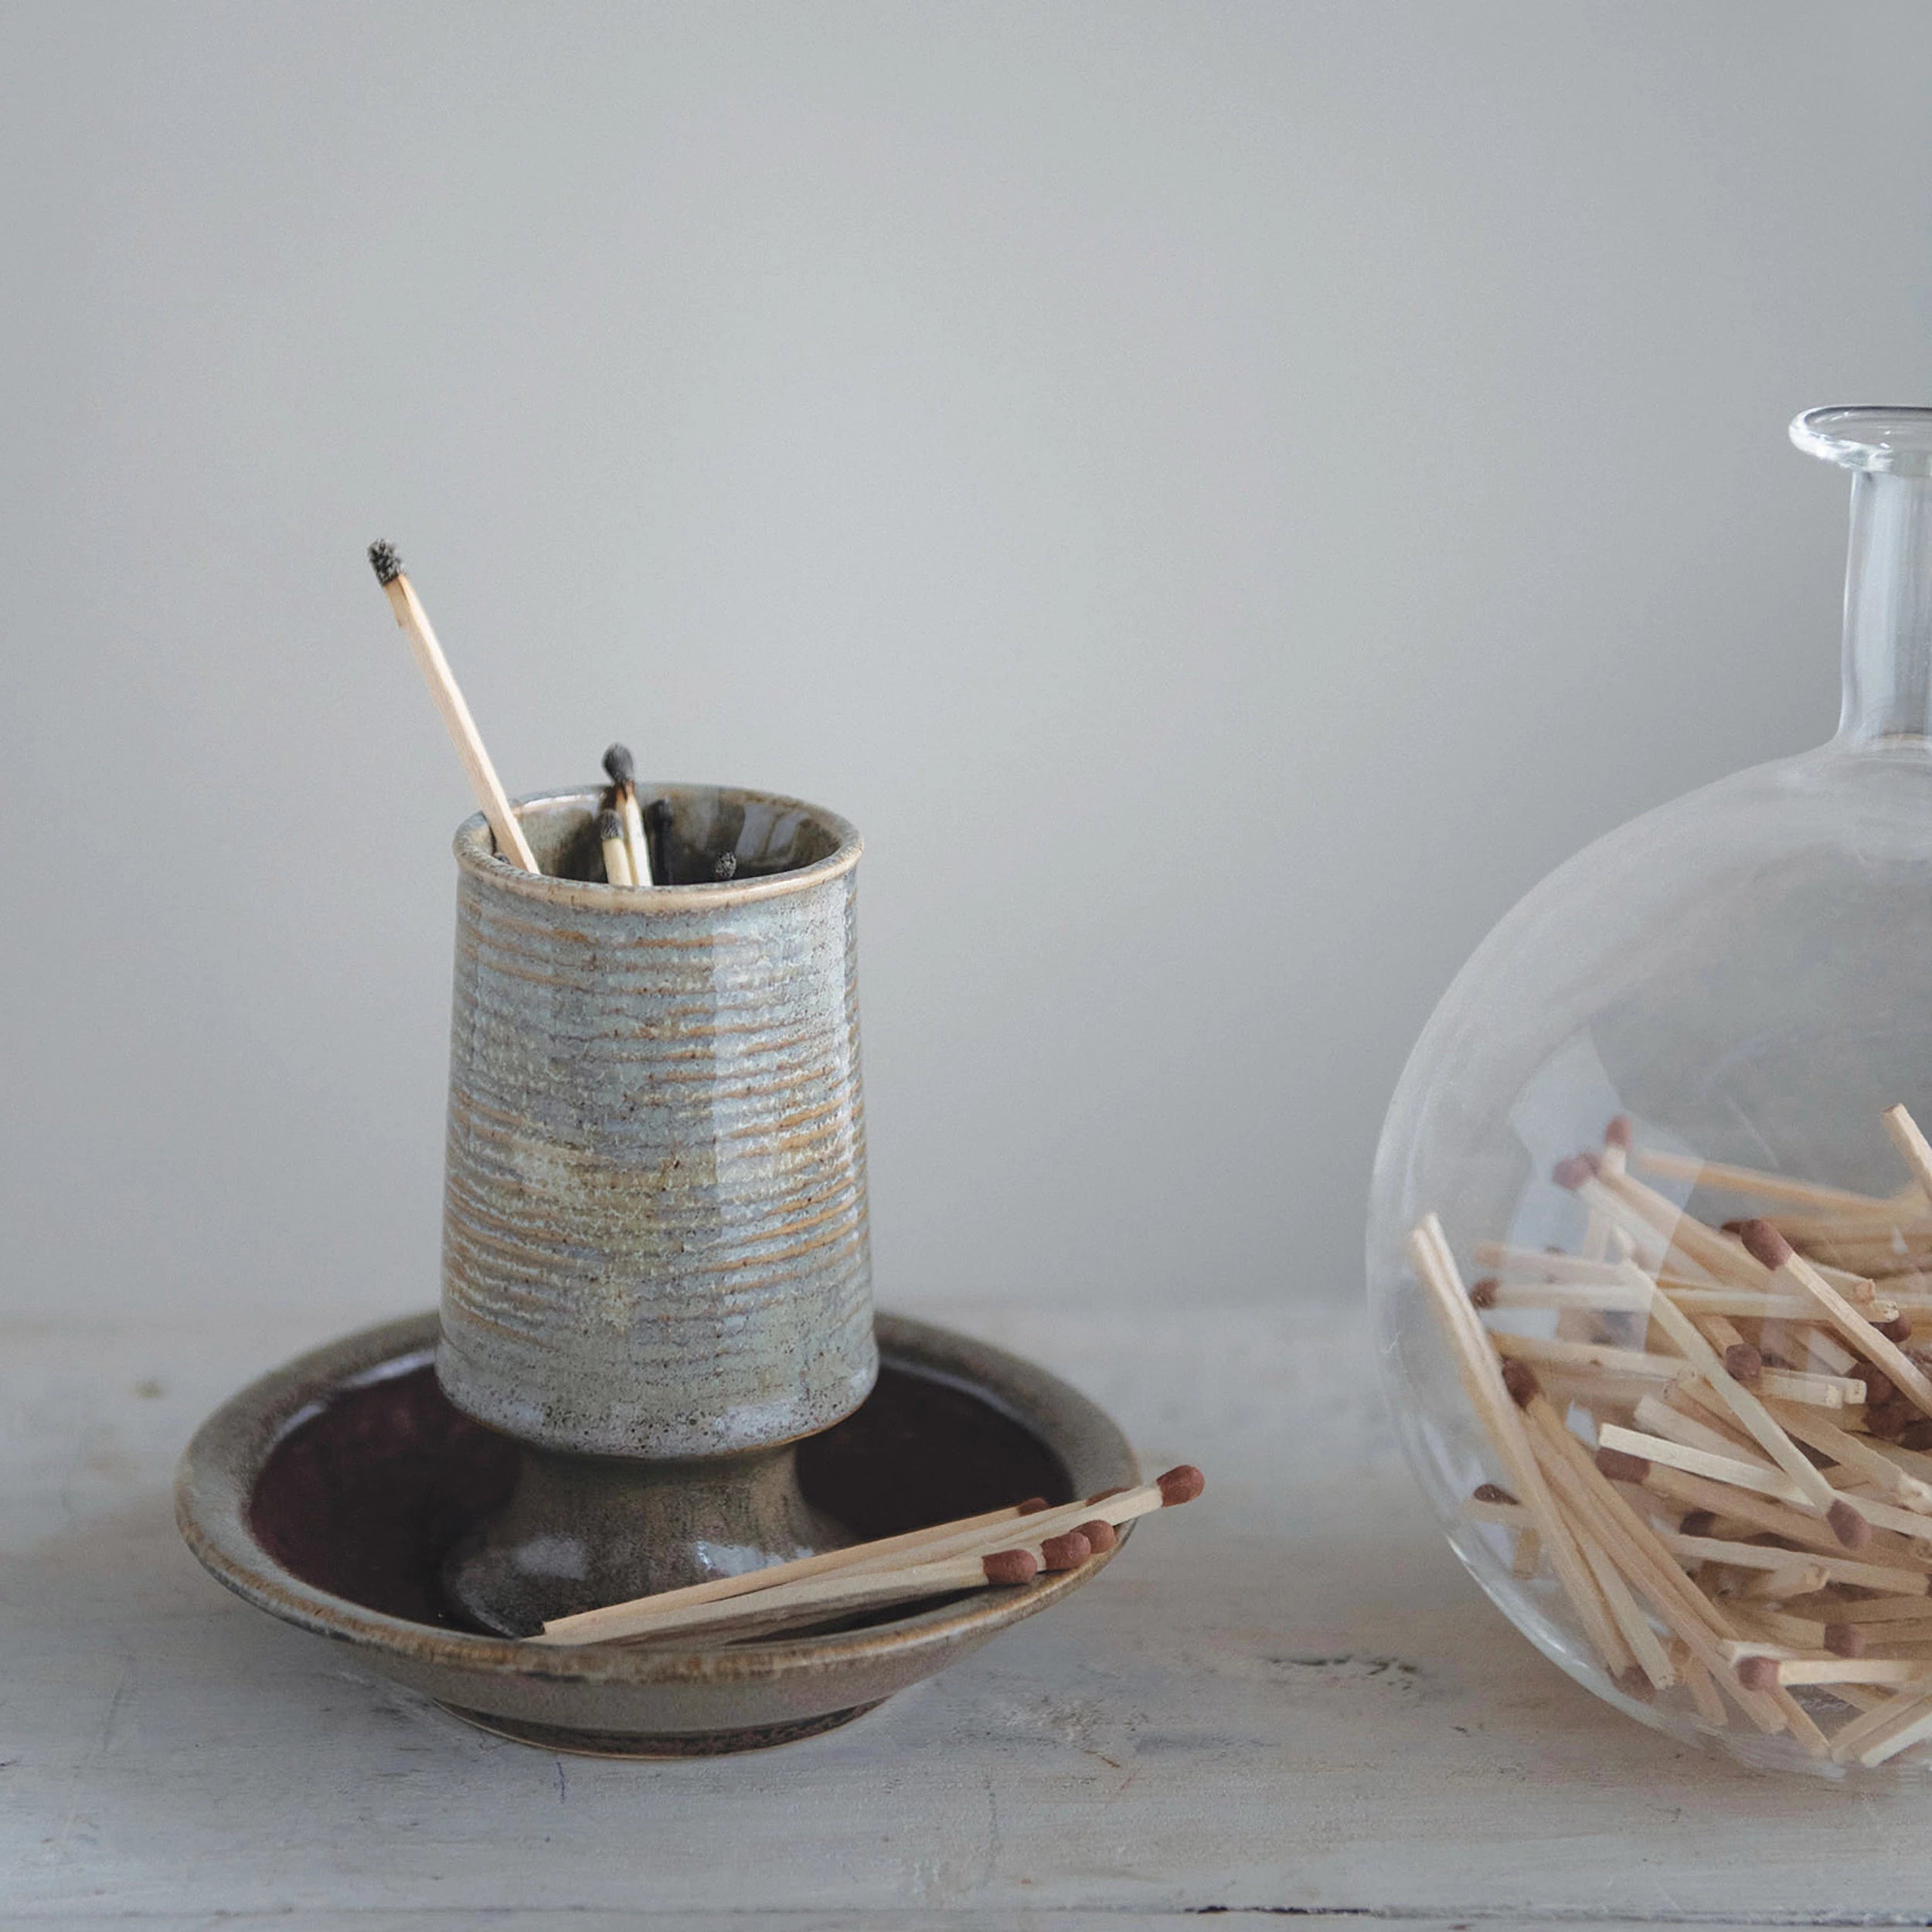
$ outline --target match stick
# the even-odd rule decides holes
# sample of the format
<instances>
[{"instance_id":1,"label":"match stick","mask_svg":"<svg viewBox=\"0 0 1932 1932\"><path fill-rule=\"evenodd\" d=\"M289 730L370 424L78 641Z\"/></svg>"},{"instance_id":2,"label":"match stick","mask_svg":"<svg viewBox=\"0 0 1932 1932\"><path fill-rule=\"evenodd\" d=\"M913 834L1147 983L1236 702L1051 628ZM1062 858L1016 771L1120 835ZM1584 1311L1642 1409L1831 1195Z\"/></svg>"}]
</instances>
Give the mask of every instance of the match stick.
<instances>
[{"instance_id":1,"label":"match stick","mask_svg":"<svg viewBox=\"0 0 1932 1932\"><path fill-rule=\"evenodd\" d=\"M1734 1672L1717 1647L1735 1634L1720 1612L1660 1552L1655 1554L1655 1536L1590 1464L1588 1454L1548 1404L1532 1390L1526 1406L1532 1439L1551 1482L1590 1525L1605 1552L1681 1639L1731 1692L1760 1730L1773 1733L1789 1722L1781 1709L1736 1682Z\"/></svg>"},{"instance_id":2,"label":"match stick","mask_svg":"<svg viewBox=\"0 0 1932 1932\"><path fill-rule=\"evenodd\" d=\"M1182 1464L1147 1484L1043 1509L1030 1515L1026 1526L1029 1542L1077 1531L1099 1546L1112 1546L1107 1539L1120 1528L1162 1509L1178 1507L1199 1496L1206 1479L1194 1465ZM933 1536L922 1555L982 1554L1009 1539L1002 1531L967 1529ZM853 1569L873 1569L891 1560L867 1553L862 1548L849 1553Z\"/></svg>"},{"instance_id":3,"label":"match stick","mask_svg":"<svg viewBox=\"0 0 1932 1932\"><path fill-rule=\"evenodd\" d=\"M1709 1672L1682 1638L1674 1638L1668 1650L1688 1689L1698 1716L1708 1726L1720 1730L1728 1727L1724 1706Z\"/></svg>"},{"instance_id":4,"label":"match stick","mask_svg":"<svg viewBox=\"0 0 1932 1932\"><path fill-rule=\"evenodd\" d=\"M1468 1300L1437 1217L1431 1213L1410 1234L1408 1246L1412 1264L1436 1309L1463 1386L1503 1465L1502 1474L1529 1510L1561 1587L1581 1621L1585 1635L1613 1671L1633 1662L1555 1502L1488 1338Z\"/></svg>"},{"instance_id":5,"label":"match stick","mask_svg":"<svg viewBox=\"0 0 1932 1932\"><path fill-rule=\"evenodd\" d=\"M1910 1476L1932 1484L1932 1456L1890 1441L1862 1437L1873 1452Z\"/></svg>"},{"instance_id":6,"label":"match stick","mask_svg":"<svg viewBox=\"0 0 1932 1932\"><path fill-rule=\"evenodd\" d=\"M1540 1536L1533 1527L1523 1529L1517 1536L1512 1554L1511 1573L1517 1580L1526 1580L1536 1577L1542 1566L1542 1546Z\"/></svg>"},{"instance_id":7,"label":"match stick","mask_svg":"<svg viewBox=\"0 0 1932 1932\"><path fill-rule=\"evenodd\" d=\"M1651 1315L1770 1458L1795 1483L1809 1505L1826 1517L1840 1541L1849 1548L1860 1548L1870 1539L1870 1526L1855 1506L1838 1495L1756 1396L1732 1376L1717 1354L1691 1320L1662 1294L1655 1296Z\"/></svg>"},{"instance_id":8,"label":"match stick","mask_svg":"<svg viewBox=\"0 0 1932 1932\"><path fill-rule=\"evenodd\" d=\"M1841 1337L1850 1346L1876 1365L1906 1397L1925 1415L1932 1417L1932 1381L1844 1296L1793 1249L1790 1243L1766 1221L1753 1219L1741 1225L1740 1236L1754 1255L1779 1278L1810 1295Z\"/></svg>"},{"instance_id":9,"label":"match stick","mask_svg":"<svg viewBox=\"0 0 1932 1932\"><path fill-rule=\"evenodd\" d=\"M1770 1733L1787 1729L1808 1752L1815 1755L1825 1750L1824 1737L1787 1692L1755 1692L1739 1684L1730 1666L1716 1651L1717 1642L1736 1637L1736 1631L1716 1604L1682 1574L1662 1549L1660 1539L1597 1469L1592 1458L1548 1404L1532 1393L1525 1410L1539 1448L1547 1447L1563 1467L1552 1474L1569 1499L1594 1512L1600 1536L1613 1558L1761 1732Z\"/></svg>"},{"instance_id":10,"label":"match stick","mask_svg":"<svg viewBox=\"0 0 1932 1932\"><path fill-rule=\"evenodd\" d=\"M1932 1617L1932 1607L1927 1604L1927 1576L1926 1571L1887 1566L1822 1553L1807 1560L1824 1570L1829 1582L1889 1592L1888 1599L1906 1607L1898 1614L1921 1618ZM1693 1564L1710 1562L1734 1568L1755 1569L1773 1573L1787 1566L1803 1553L1764 1544L1677 1532L1662 1532L1661 1539L1680 1562ZM1859 1621L1855 1613L1873 1608L1873 1603L1847 1603L1834 1611L1841 1621Z\"/></svg>"},{"instance_id":11,"label":"match stick","mask_svg":"<svg viewBox=\"0 0 1932 1932\"><path fill-rule=\"evenodd\" d=\"M908 1564L894 1570L830 1574L731 1598L686 1606L626 1635L628 1642L709 1634L743 1626L796 1625L929 1597L995 1586L1011 1587L1032 1582L1046 1566L1032 1548L1017 1547L982 1556L944 1557Z\"/></svg>"},{"instance_id":12,"label":"match stick","mask_svg":"<svg viewBox=\"0 0 1932 1932\"><path fill-rule=\"evenodd\" d=\"M1653 1690L1668 1689L1679 1679L1662 1641L1614 1563L1588 1532L1587 1528L1573 1514L1569 1524L1608 1608L1634 1659L1638 1673ZM1621 1687L1634 1695L1641 1691L1627 1673Z\"/></svg>"},{"instance_id":13,"label":"match stick","mask_svg":"<svg viewBox=\"0 0 1932 1932\"><path fill-rule=\"evenodd\" d=\"M1925 1661L1821 1657L1777 1658L1756 1655L1740 1659L1737 1666L1738 1679L1752 1689L1770 1690L1774 1686L1821 1685L1846 1683L1889 1686L1932 1688L1932 1665Z\"/></svg>"},{"instance_id":14,"label":"match stick","mask_svg":"<svg viewBox=\"0 0 1932 1932\"><path fill-rule=\"evenodd\" d=\"M1903 1689L1840 1730L1833 1740L1832 1756L1840 1762L1855 1761L1870 1768L1932 1735L1932 1692L1915 1687Z\"/></svg>"},{"instance_id":15,"label":"match stick","mask_svg":"<svg viewBox=\"0 0 1932 1932\"><path fill-rule=\"evenodd\" d=\"M1529 1280L1509 1273L1492 1278L1478 1304L1485 1308L1577 1308L1607 1313L1634 1313L1648 1308L1648 1301L1622 1284L1558 1278ZM1785 1323L1808 1323L1816 1320L1816 1308L1796 1298L1768 1295L1752 1290L1689 1284L1668 1274L1651 1278L1683 1312L1699 1318L1713 1316ZM1621 1264L1604 1264L1606 1269L1621 1272Z\"/></svg>"},{"instance_id":16,"label":"match stick","mask_svg":"<svg viewBox=\"0 0 1932 1932\"><path fill-rule=\"evenodd\" d=\"M1599 1427L1600 1465L1614 1477L1620 1465L1607 1465L1600 1459L1603 1454L1627 1455L1648 1464L1657 1464L1804 1508L1811 1502L1801 1487L1781 1471L1767 1464L1747 1461L1606 1423Z\"/></svg>"},{"instance_id":17,"label":"match stick","mask_svg":"<svg viewBox=\"0 0 1932 1932\"><path fill-rule=\"evenodd\" d=\"M1833 1597L1828 1604L1828 1614L1835 1620L1843 1624L1879 1627L1869 1632L1880 1641L1890 1641L1893 1630L1915 1639L1932 1628L1932 1603L1900 1593L1845 1600ZM1803 1614L1824 1614L1825 1611L1815 1608Z\"/></svg>"},{"instance_id":18,"label":"match stick","mask_svg":"<svg viewBox=\"0 0 1932 1932\"><path fill-rule=\"evenodd\" d=\"M616 812L607 810L599 814L596 826L607 882L614 886L630 887L636 883L631 869L630 852L621 821Z\"/></svg>"},{"instance_id":19,"label":"match stick","mask_svg":"<svg viewBox=\"0 0 1932 1932\"><path fill-rule=\"evenodd\" d=\"M1738 1246L1633 1176L1602 1170L1598 1182L1611 1196L1643 1218L1672 1247L1718 1281L1763 1289L1767 1284L1765 1270Z\"/></svg>"},{"instance_id":20,"label":"match stick","mask_svg":"<svg viewBox=\"0 0 1932 1932\"><path fill-rule=\"evenodd\" d=\"M1798 1440L1831 1457L1835 1464L1867 1474L1890 1501L1907 1509L1932 1512L1932 1486L1910 1474L1861 1437L1842 1429L1800 1405L1774 1404L1773 1412Z\"/></svg>"},{"instance_id":21,"label":"match stick","mask_svg":"<svg viewBox=\"0 0 1932 1932\"><path fill-rule=\"evenodd\" d=\"M1178 1506L1201 1495L1206 1480L1196 1467L1183 1464L1150 1484L1055 1506L1039 1501L698 1584L607 1606L549 1622L532 1643L579 1644L622 1641L675 1624L685 1610L729 1598L745 1597L834 1574L878 1576L912 1563L982 1556L1013 1544L1015 1519L1025 1517L1023 1543L1033 1548L1078 1531L1098 1553L1118 1543L1117 1527L1162 1509Z\"/></svg>"},{"instance_id":22,"label":"match stick","mask_svg":"<svg viewBox=\"0 0 1932 1932\"><path fill-rule=\"evenodd\" d=\"M1614 1478L1640 1483L1642 1488L1695 1509L1705 1509L1726 1518L1750 1524L1755 1531L1780 1536L1807 1549L1832 1554L1842 1547L1835 1529L1818 1515L1807 1514L1784 1504L1654 1462L1643 1475ZM1875 1536L1872 1541L1882 1553L1910 1555L1900 1539L1883 1540ZM1791 1552L1779 1553L1787 1560Z\"/></svg>"},{"instance_id":23,"label":"match stick","mask_svg":"<svg viewBox=\"0 0 1932 1932\"><path fill-rule=\"evenodd\" d=\"M1682 1179L1716 1191L1749 1194L1761 1199L1851 1212L1879 1212L1896 1205L1878 1197L1749 1168L1670 1154L1646 1148L1636 1148L1631 1152L1631 1163L1642 1171L1666 1179Z\"/></svg>"},{"instance_id":24,"label":"match stick","mask_svg":"<svg viewBox=\"0 0 1932 1932\"><path fill-rule=\"evenodd\" d=\"M540 869L494 768L471 715L396 550L380 540L371 546L368 555L378 580L386 594L470 778L472 787L489 824L499 852L528 872L536 874Z\"/></svg>"},{"instance_id":25,"label":"match stick","mask_svg":"<svg viewBox=\"0 0 1932 1932\"><path fill-rule=\"evenodd\" d=\"M1632 1420L1638 1428L1689 1447L1706 1450L1719 1455L1740 1458L1768 1469L1758 1454L1756 1444L1695 1402L1688 1389L1674 1384L1668 1402L1646 1395L1635 1406ZM1680 1402L1699 1409L1696 1417L1672 1404Z\"/></svg>"},{"instance_id":26,"label":"match stick","mask_svg":"<svg viewBox=\"0 0 1932 1932\"><path fill-rule=\"evenodd\" d=\"M1634 1245L1636 1259L1649 1274L1662 1272L1672 1248L1665 1236L1631 1205L1611 1193L1603 1179L1600 1156L1587 1152L1556 1163L1551 1176L1556 1184L1575 1193L1591 1216L1593 1226L1600 1219L1625 1233Z\"/></svg>"},{"instance_id":27,"label":"match stick","mask_svg":"<svg viewBox=\"0 0 1932 1932\"><path fill-rule=\"evenodd\" d=\"M1808 1360L1817 1362L1827 1374L1842 1377L1850 1376L1859 1359L1825 1328L1814 1321L1804 1328L1801 1338ZM1816 1315L1815 1306L1807 1311L1808 1315Z\"/></svg>"},{"instance_id":28,"label":"match stick","mask_svg":"<svg viewBox=\"0 0 1932 1932\"><path fill-rule=\"evenodd\" d=\"M1745 1585L1741 1594L1751 1601L1782 1602L1814 1594L1828 1586L1830 1578L1818 1561L1794 1560L1781 1568L1762 1572Z\"/></svg>"},{"instance_id":29,"label":"match stick","mask_svg":"<svg viewBox=\"0 0 1932 1932\"><path fill-rule=\"evenodd\" d=\"M1713 1636L1728 1636L1730 1626L1708 1600L1680 1573L1655 1530L1641 1518L1599 1471L1587 1447L1578 1440L1546 1398L1533 1386L1532 1376L1523 1406L1532 1442L1551 1458L1552 1480L1594 1525L1596 1533L1620 1568L1671 1621L1686 1615Z\"/></svg>"},{"instance_id":30,"label":"match stick","mask_svg":"<svg viewBox=\"0 0 1932 1932\"><path fill-rule=\"evenodd\" d=\"M1044 1498L1035 1498L999 1509L551 1621L531 1642L581 1643L603 1641L605 1634L621 1635L627 1614L640 1604L695 1604L742 1595L781 1583L800 1581L871 1558L906 1560L965 1532L1002 1531L1022 1518L1043 1517L1049 1507Z\"/></svg>"},{"instance_id":31,"label":"match stick","mask_svg":"<svg viewBox=\"0 0 1932 1932\"><path fill-rule=\"evenodd\" d=\"M728 1599L660 1612L617 1641L632 1645L727 1634L733 1638L774 1633L821 1621L831 1607L840 1615L959 1590L1031 1581L1036 1575L1078 1568L1094 1553L1088 1537L1076 1530L1046 1536L1030 1524L1025 1527L1026 1542L994 1549L931 1556L916 1552L917 1560L838 1570L800 1583L777 1586Z\"/></svg>"},{"instance_id":32,"label":"match stick","mask_svg":"<svg viewBox=\"0 0 1932 1932\"><path fill-rule=\"evenodd\" d=\"M1572 1342L1519 1335L1507 1331L1489 1331L1489 1338L1497 1352L1505 1359L1523 1360L1542 1366L1572 1370L1592 1369L1662 1385L1673 1381L1683 1372L1685 1366L1682 1358L1591 1342Z\"/></svg>"},{"instance_id":33,"label":"match stick","mask_svg":"<svg viewBox=\"0 0 1932 1932\"><path fill-rule=\"evenodd\" d=\"M1625 1172L1632 1130L1628 1117L1619 1114L1606 1128L1600 1160L1603 1172L1621 1174ZM1614 1223L1599 1210L1592 1208L1582 1244L1584 1258L1598 1261L1607 1258L1613 1251L1615 1233Z\"/></svg>"},{"instance_id":34,"label":"match stick","mask_svg":"<svg viewBox=\"0 0 1932 1932\"><path fill-rule=\"evenodd\" d=\"M634 759L628 748L621 743L614 743L607 748L602 762L615 792L615 808L621 820L633 883L644 887L656 883L635 784Z\"/></svg>"},{"instance_id":35,"label":"match stick","mask_svg":"<svg viewBox=\"0 0 1932 1932\"><path fill-rule=\"evenodd\" d=\"M1898 1104L1888 1110L1883 1116L1883 1125L1911 1173L1919 1191L1928 1201L1932 1201L1932 1147L1905 1106Z\"/></svg>"}]
</instances>

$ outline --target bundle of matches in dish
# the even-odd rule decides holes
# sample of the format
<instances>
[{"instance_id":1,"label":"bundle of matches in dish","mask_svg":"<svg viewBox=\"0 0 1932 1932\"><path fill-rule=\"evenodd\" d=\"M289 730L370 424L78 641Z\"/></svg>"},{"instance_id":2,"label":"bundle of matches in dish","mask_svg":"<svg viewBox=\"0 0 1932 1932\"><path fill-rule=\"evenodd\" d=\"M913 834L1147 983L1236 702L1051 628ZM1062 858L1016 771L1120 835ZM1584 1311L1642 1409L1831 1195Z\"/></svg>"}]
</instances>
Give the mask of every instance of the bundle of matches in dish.
<instances>
[{"instance_id":1,"label":"bundle of matches in dish","mask_svg":"<svg viewBox=\"0 0 1932 1932\"><path fill-rule=\"evenodd\" d=\"M552 1645L672 1645L682 1651L803 1633L823 1624L977 1590L1011 1588L1031 1583L1044 1573L1073 1570L1114 1550L1126 1526L1146 1515L1191 1502L1202 1493L1206 1481L1199 1468L1183 1464L1145 1484L1056 1506L1038 1497L990 1512L553 1620L529 1642Z\"/></svg>"},{"instance_id":2,"label":"bundle of matches in dish","mask_svg":"<svg viewBox=\"0 0 1932 1932\"><path fill-rule=\"evenodd\" d=\"M387 597L465 769L500 854L529 872L541 871L423 607L394 546L379 539L369 548L369 561ZM636 787L634 760L625 745L613 743L602 760L610 782L596 825L607 883L621 886L649 886L658 882ZM729 879L736 872L736 856L727 853L717 864L716 877Z\"/></svg>"},{"instance_id":3,"label":"bundle of matches in dish","mask_svg":"<svg viewBox=\"0 0 1932 1932\"><path fill-rule=\"evenodd\" d=\"M1911 1346L1913 1321L1932 1332L1932 1146L1903 1107L1884 1121L1912 1180L1889 1199L1645 1148L1620 1117L1597 1148L1560 1162L1552 1178L1577 1196L1588 1217L1578 1253L1479 1243L1472 1253L1483 1274L1467 1287L1435 1214L1413 1230L1407 1248L1495 1461L1464 1508L1471 1519L1512 1532L1515 1574L1552 1578L1600 1665L1627 1696L1678 1704L1706 1728L1784 1734L1825 1765L1873 1767L1932 1739L1932 1352ZM1714 1226L1687 1213L1650 1182L1682 1182L1757 1200L1762 1216Z\"/></svg>"}]
</instances>

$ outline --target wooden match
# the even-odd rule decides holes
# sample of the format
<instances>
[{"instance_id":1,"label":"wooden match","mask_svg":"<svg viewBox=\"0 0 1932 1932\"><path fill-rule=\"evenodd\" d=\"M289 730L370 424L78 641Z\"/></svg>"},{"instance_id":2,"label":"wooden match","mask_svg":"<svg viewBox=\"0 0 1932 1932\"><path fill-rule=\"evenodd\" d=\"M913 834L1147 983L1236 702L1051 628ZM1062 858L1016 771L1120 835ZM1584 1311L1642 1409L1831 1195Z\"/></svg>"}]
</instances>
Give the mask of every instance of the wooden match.
<instances>
[{"instance_id":1,"label":"wooden match","mask_svg":"<svg viewBox=\"0 0 1932 1932\"><path fill-rule=\"evenodd\" d=\"M1198 1468L1183 1464L1148 1484L1053 1506L1038 1498L1012 1507L553 1620L529 1641L555 1645L640 1641L740 1627L767 1632L837 1614L1005 1582L1024 1581L1036 1573L1074 1569L1117 1547L1122 1526L1199 1498L1206 1481ZM1015 1550L1034 1566L1025 1578L984 1567L997 1559L1009 1571Z\"/></svg>"},{"instance_id":2,"label":"wooden match","mask_svg":"<svg viewBox=\"0 0 1932 1932\"><path fill-rule=\"evenodd\" d=\"M1557 1164L1553 1176L1586 1210L1573 1253L1477 1241L1469 1252L1485 1275L1468 1291L1438 1218L1427 1215L1410 1236L1410 1257L1481 1428L1489 1468L1462 1508L1475 1536L1500 1538L1517 1587L1564 1609L1615 1689L1714 1730L1737 1721L1788 1736L1808 1756L1866 1764L1932 1742L1932 1354L1912 1347L1913 1324L1932 1330L1932 1147L1900 1107L1884 1122L1913 1179L1891 1197L1645 1148L1621 1115L1595 1150ZM1757 1197L1776 1216L1712 1226L1660 1192L1652 1180Z\"/></svg>"},{"instance_id":3,"label":"wooden match","mask_svg":"<svg viewBox=\"0 0 1932 1932\"><path fill-rule=\"evenodd\" d=\"M396 550L379 540L369 546L369 560L395 613L469 777L500 853L533 874L540 869L488 753L473 717Z\"/></svg>"},{"instance_id":4,"label":"wooden match","mask_svg":"<svg viewBox=\"0 0 1932 1932\"><path fill-rule=\"evenodd\" d=\"M647 887L656 883L635 784L634 759L626 746L614 742L606 750L602 763L613 787L614 808L621 821L632 884Z\"/></svg>"},{"instance_id":5,"label":"wooden match","mask_svg":"<svg viewBox=\"0 0 1932 1932\"><path fill-rule=\"evenodd\" d=\"M607 810L599 814L597 823L597 836L603 857L607 883L615 886L630 887L636 883L631 869L630 849L621 819L615 811Z\"/></svg>"}]
</instances>

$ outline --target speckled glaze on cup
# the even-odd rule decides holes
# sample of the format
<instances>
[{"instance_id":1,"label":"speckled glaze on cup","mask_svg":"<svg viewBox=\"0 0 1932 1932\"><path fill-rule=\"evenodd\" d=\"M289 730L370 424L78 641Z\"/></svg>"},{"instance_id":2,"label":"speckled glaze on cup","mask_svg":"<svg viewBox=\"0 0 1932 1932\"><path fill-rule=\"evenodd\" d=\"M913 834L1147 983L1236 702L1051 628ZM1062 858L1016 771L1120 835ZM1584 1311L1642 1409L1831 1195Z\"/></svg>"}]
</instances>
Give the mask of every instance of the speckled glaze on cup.
<instances>
[{"instance_id":1,"label":"speckled glaze on cup","mask_svg":"<svg viewBox=\"0 0 1932 1932\"><path fill-rule=\"evenodd\" d=\"M855 973L855 830L841 818L794 800L737 789L640 786L646 801L662 801L662 866L672 878L709 881L721 854L736 858L733 879L628 889L603 884L594 834L596 791L556 793L519 802L522 822L546 876L530 875L499 859L480 815L461 828L438 1378L457 1406L477 1420L549 1451L657 1460L712 1457L777 1444L825 1429L862 1401L875 1376Z\"/></svg>"},{"instance_id":2,"label":"speckled glaze on cup","mask_svg":"<svg viewBox=\"0 0 1932 1932\"><path fill-rule=\"evenodd\" d=\"M855 831L842 818L792 799L728 788L644 786L659 886L617 889L604 883L594 791L520 801L520 818L543 872L533 876L500 859L480 815L461 828L438 1380L457 1410L530 1446L515 1495L450 1555L444 1586L460 1612L485 1629L526 1634L549 1617L838 1546L844 1531L805 1505L790 1447L850 1415L877 1376L869 1265L855 976Z\"/></svg>"}]
</instances>

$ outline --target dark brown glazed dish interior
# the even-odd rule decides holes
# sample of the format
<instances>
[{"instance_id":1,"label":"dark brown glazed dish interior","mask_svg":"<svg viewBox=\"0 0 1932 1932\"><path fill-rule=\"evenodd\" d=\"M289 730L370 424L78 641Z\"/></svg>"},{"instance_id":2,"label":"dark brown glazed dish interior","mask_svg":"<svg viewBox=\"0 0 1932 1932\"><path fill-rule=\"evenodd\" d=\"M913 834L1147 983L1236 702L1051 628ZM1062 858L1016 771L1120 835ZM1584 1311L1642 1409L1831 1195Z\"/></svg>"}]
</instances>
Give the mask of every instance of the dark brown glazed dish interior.
<instances>
[{"instance_id":1,"label":"dark brown glazed dish interior","mask_svg":"<svg viewBox=\"0 0 1932 1932\"><path fill-rule=\"evenodd\" d=\"M368 1608L426 1624L464 1628L443 1605L437 1580L444 1556L464 1531L507 1498L521 1458L517 1444L462 1417L444 1396L426 1355L343 1389L294 1423L267 1455L250 1498L249 1526L269 1556L306 1583ZM865 1540L1043 1495L1056 1502L1071 1498L1071 1483L1057 1458L1036 1437L981 1396L899 1366L884 1366L872 1394L852 1416L799 1446L799 1475L808 1499Z\"/></svg>"}]
</instances>

